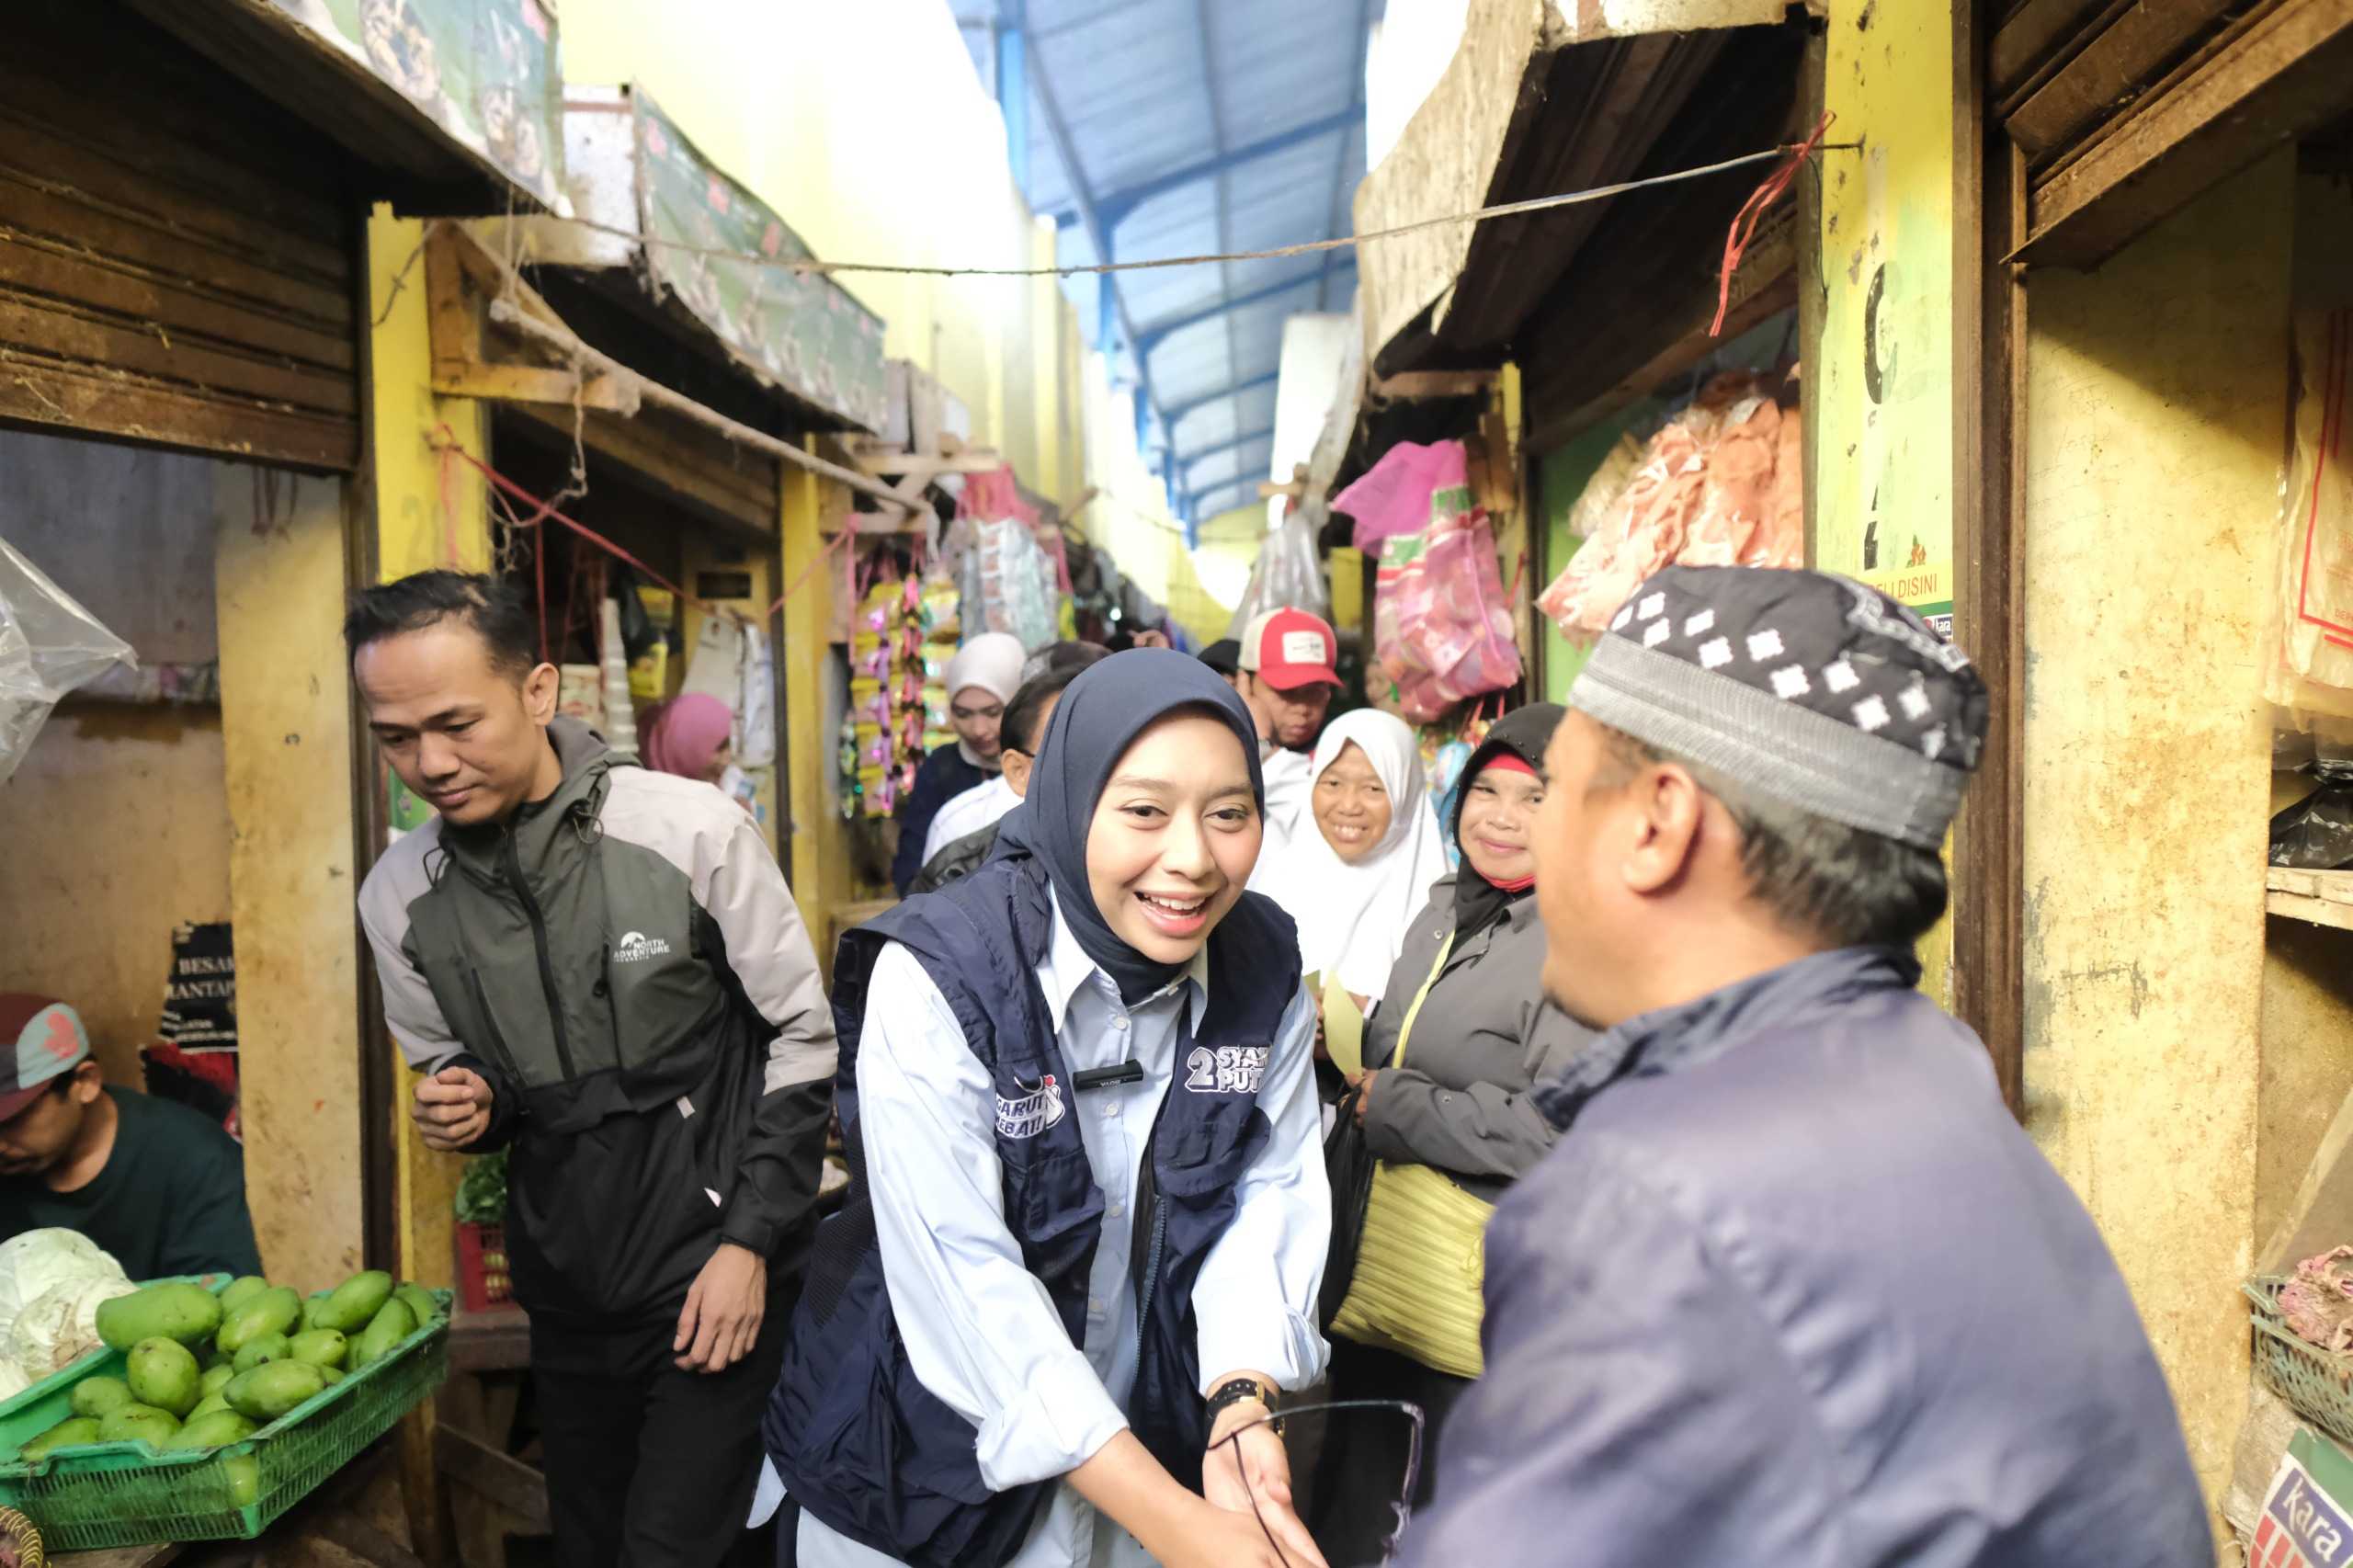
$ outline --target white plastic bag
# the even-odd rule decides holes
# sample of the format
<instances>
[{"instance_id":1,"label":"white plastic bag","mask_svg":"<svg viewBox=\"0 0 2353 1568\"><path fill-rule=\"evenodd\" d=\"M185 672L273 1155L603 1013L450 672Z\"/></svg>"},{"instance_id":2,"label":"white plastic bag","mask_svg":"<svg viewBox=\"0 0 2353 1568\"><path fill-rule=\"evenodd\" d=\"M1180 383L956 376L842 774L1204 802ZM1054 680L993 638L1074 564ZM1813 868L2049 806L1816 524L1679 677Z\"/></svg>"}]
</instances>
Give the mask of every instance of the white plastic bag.
<instances>
[{"instance_id":1,"label":"white plastic bag","mask_svg":"<svg viewBox=\"0 0 2353 1568\"><path fill-rule=\"evenodd\" d=\"M1316 547L1316 529L1311 519L1309 507L1294 508L1279 528L1266 537L1228 633L1238 640L1256 615L1284 608L1296 608L1330 620L1330 594Z\"/></svg>"},{"instance_id":2,"label":"white plastic bag","mask_svg":"<svg viewBox=\"0 0 2353 1568\"><path fill-rule=\"evenodd\" d=\"M57 701L117 665L135 666L134 652L17 551L0 539L0 785L6 785Z\"/></svg>"}]
</instances>

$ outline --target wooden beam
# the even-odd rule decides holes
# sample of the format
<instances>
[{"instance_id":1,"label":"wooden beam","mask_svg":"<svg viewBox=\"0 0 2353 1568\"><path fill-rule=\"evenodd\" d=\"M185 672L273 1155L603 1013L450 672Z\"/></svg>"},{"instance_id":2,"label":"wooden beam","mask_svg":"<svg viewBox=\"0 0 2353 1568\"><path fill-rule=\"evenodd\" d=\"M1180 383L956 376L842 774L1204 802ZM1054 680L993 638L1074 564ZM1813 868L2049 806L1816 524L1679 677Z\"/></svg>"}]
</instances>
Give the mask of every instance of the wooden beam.
<instances>
[{"instance_id":1,"label":"wooden beam","mask_svg":"<svg viewBox=\"0 0 2353 1568\"><path fill-rule=\"evenodd\" d=\"M774 537L778 466L756 454L744 453L694 426L593 409L576 422L572 408L532 400L504 404L533 433L569 450L576 427L584 446L592 453L630 469L638 480L701 518L759 540Z\"/></svg>"},{"instance_id":2,"label":"wooden beam","mask_svg":"<svg viewBox=\"0 0 2353 1568\"><path fill-rule=\"evenodd\" d=\"M2258 160L2273 146L2323 125L2343 112L2353 73L2353 0L2286 0L2192 73L2135 108L2101 144L2038 184L2031 197L2029 233L2015 257L2035 266L2093 267L2204 190Z\"/></svg>"},{"instance_id":3,"label":"wooden beam","mask_svg":"<svg viewBox=\"0 0 2353 1568\"><path fill-rule=\"evenodd\" d=\"M864 472L876 477L900 476L919 481L916 490L938 476L953 473L969 474L995 472L1005 466L1005 460L994 449L972 448L952 455L923 456L860 444L853 449L856 462Z\"/></svg>"},{"instance_id":4,"label":"wooden beam","mask_svg":"<svg viewBox=\"0 0 2353 1568\"><path fill-rule=\"evenodd\" d=\"M2025 155L1988 118L1979 62L1997 0L1968 0L1954 13L1953 468L1956 642L1973 657L1991 696L1987 740L1952 838L1952 1006L1987 1047L2003 1095L2014 1115L2023 1115L2024 969L2025 502L2026 291L2021 269L2004 259L2023 230L2027 185Z\"/></svg>"},{"instance_id":5,"label":"wooden beam","mask_svg":"<svg viewBox=\"0 0 2353 1568\"><path fill-rule=\"evenodd\" d=\"M1371 389L1374 398L1388 401L1418 401L1482 395L1496 382L1501 371L1491 369L1410 371L1376 379Z\"/></svg>"},{"instance_id":6,"label":"wooden beam","mask_svg":"<svg viewBox=\"0 0 2353 1568\"><path fill-rule=\"evenodd\" d=\"M542 1473L477 1437L449 1426L436 1427L436 1464L443 1475L494 1502L515 1520L515 1533L547 1534L552 1530L546 1480Z\"/></svg>"}]
</instances>

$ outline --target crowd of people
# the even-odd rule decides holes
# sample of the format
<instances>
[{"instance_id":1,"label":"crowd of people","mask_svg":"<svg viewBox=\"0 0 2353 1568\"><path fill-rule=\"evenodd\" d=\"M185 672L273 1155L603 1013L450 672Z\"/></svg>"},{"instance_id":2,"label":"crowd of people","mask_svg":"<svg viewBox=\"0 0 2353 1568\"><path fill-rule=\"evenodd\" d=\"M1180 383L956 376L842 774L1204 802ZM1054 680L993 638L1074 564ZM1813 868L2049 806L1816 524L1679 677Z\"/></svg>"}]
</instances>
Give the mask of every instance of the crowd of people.
<instances>
[{"instance_id":1,"label":"crowd of people","mask_svg":"<svg viewBox=\"0 0 2353 1568\"><path fill-rule=\"evenodd\" d=\"M773 856L718 790L620 765L555 705L525 610L494 581L437 573L366 592L347 626L363 708L392 766L440 815L377 867L361 896L393 1031L421 1074L415 1116L437 1149L510 1147L514 1289L530 1313L560 1557L569 1564L716 1564L771 1516L779 1560L813 1568L1588 1564L1631 1559L1758 1565L2211 1563L2207 1516L2165 1382L2124 1285L2084 1210L2005 1111L1981 1044L1916 991L1912 947L1946 904L1939 849L1986 732L1987 693L1965 658L1904 608L1856 584L1802 571L1669 568L1628 603L1563 705L1526 704L1498 721L1462 771L1449 854L1412 729L1373 708L1333 715L1338 638L1314 615L1279 608L1204 654L968 642L949 679L959 740L927 760L900 824L901 903L845 937L827 991ZM854 1182L839 1213L815 1220L827 1112L836 1113Z\"/></svg>"}]
</instances>

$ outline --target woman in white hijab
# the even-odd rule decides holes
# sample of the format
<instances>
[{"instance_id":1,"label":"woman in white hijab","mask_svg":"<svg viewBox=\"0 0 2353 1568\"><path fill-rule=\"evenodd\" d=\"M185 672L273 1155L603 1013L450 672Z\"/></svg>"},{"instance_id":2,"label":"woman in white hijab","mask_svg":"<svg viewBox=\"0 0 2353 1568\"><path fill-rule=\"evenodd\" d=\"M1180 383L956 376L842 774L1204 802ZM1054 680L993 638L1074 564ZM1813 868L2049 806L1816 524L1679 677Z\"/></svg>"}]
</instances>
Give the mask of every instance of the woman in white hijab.
<instances>
[{"instance_id":1,"label":"woman in white hijab","mask_svg":"<svg viewBox=\"0 0 2353 1568\"><path fill-rule=\"evenodd\" d=\"M1299 926L1303 971L1335 976L1363 1007L1382 995L1409 926L1428 898L1430 886L1448 873L1439 826L1427 791L1423 765L1413 730L1394 716L1366 708L1345 714L1326 727L1313 756L1309 803L1314 832L1302 821L1263 880L1252 881L1290 912Z\"/></svg>"},{"instance_id":2,"label":"woman in white hijab","mask_svg":"<svg viewBox=\"0 0 2353 1568\"><path fill-rule=\"evenodd\" d=\"M919 769L914 786L897 805L900 839L892 868L894 890L904 896L923 868L925 845L933 820L950 800L995 778L1002 767L1000 727L1004 710L1019 686L1026 651L1018 637L990 631L966 641L949 663L944 675L957 741L934 750Z\"/></svg>"}]
</instances>

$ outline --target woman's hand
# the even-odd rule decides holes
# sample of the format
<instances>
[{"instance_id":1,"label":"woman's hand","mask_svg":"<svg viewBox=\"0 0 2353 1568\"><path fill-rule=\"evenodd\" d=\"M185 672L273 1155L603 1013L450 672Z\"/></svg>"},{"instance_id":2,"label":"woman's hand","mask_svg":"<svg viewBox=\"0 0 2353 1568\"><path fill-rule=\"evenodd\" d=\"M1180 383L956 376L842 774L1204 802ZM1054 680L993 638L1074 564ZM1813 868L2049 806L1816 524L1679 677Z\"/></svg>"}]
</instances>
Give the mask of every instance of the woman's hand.
<instances>
[{"instance_id":1,"label":"woman's hand","mask_svg":"<svg viewBox=\"0 0 2353 1568\"><path fill-rule=\"evenodd\" d=\"M1267 1521L1263 1527L1256 1516L1199 1505L1198 1520L1189 1520L1176 1539L1156 1546L1144 1543L1160 1568L1329 1568L1324 1558L1317 1551L1288 1508L1261 1507ZM1295 1542L1281 1521L1299 1532ZM1269 1529L1277 1544L1269 1545Z\"/></svg>"},{"instance_id":2,"label":"woman's hand","mask_svg":"<svg viewBox=\"0 0 2353 1568\"><path fill-rule=\"evenodd\" d=\"M1357 1123L1360 1128L1365 1120L1368 1106L1374 1089L1374 1083L1380 1069L1367 1069L1355 1075L1350 1081L1351 1087L1355 1089L1354 1116Z\"/></svg>"},{"instance_id":3,"label":"woman's hand","mask_svg":"<svg viewBox=\"0 0 2353 1568\"><path fill-rule=\"evenodd\" d=\"M1203 1460L1203 1495L1216 1508L1250 1517L1264 1528L1259 1539L1263 1551L1266 1534L1271 1534L1288 1558L1303 1563L1323 1564L1312 1538L1293 1507L1287 1449L1267 1418L1267 1407L1255 1401L1244 1401L1222 1410Z\"/></svg>"}]
</instances>

